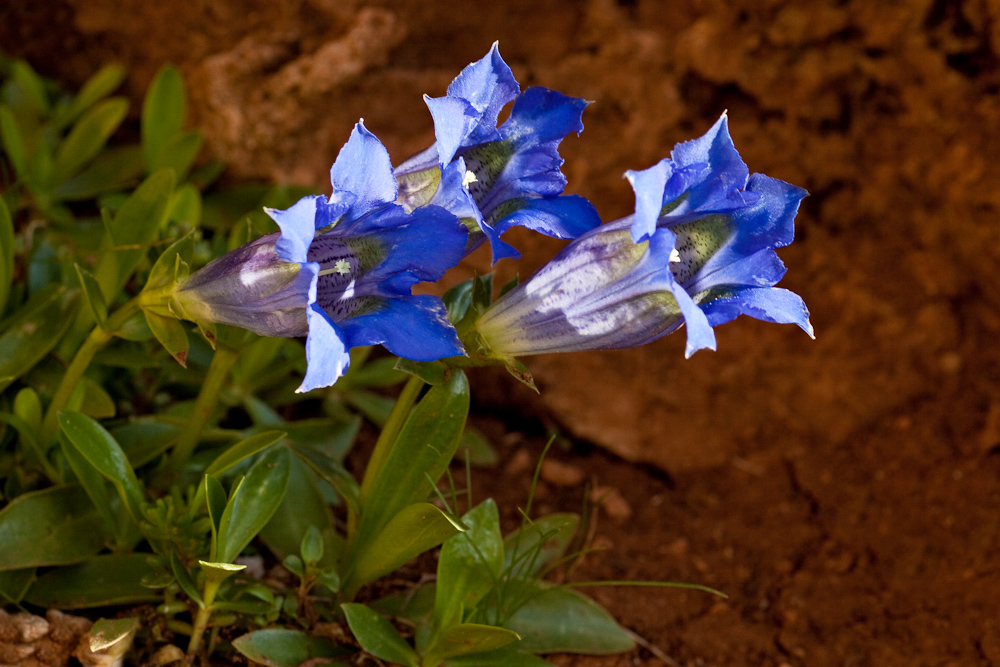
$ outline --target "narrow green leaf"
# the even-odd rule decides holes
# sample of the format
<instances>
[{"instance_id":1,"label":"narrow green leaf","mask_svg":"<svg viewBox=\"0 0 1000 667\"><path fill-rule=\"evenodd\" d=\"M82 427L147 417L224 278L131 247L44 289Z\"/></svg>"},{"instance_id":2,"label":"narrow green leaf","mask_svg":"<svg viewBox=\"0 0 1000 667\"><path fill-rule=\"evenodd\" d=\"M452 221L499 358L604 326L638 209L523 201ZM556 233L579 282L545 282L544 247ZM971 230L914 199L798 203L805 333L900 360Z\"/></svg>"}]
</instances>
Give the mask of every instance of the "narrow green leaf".
<instances>
[{"instance_id":1,"label":"narrow green leaf","mask_svg":"<svg viewBox=\"0 0 1000 667\"><path fill-rule=\"evenodd\" d=\"M171 201L168 219L180 224L192 227L196 227L200 224L202 207L201 195L196 188L187 182L176 190Z\"/></svg>"},{"instance_id":2,"label":"narrow green leaf","mask_svg":"<svg viewBox=\"0 0 1000 667\"><path fill-rule=\"evenodd\" d=\"M200 150L202 143L202 137L200 132L195 130L184 132L179 132L166 140L165 144L160 149L158 154L150 166L150 170L165 168L173 169L179 180L183 180Z\"/></svg>"},{"instance_id":3,"label":"narrow green leaf","mask_svg":"<svg viewBox=\"0 0 1000 667\"><path fill-rule=\"evenodd\" d=\"M220 524L219 539L219 551L215 560L222 562L232 562L246 546L266 525L280 505L285 494L289 476L290 463L288 449L283 447L273 449L260 458L250 470L242 485L231 495Z\"/></svg>"},{"instance_id":4,"label":"narrow green leaf","mask_svg":"<svg viewBox=\"0 0 1000 667\"><path fill-rule=\"evenodd\" d=\"M81 564L52 570L41 575L25 597L26 602L45 608L72 609L155 602L163 598L158 591L141 586L143 576L153 576L155 569L149 562L149 555L137 553L98 555Z\"/></svg>"},{"instance_id":5,"label":"narrow green leaf","mask_svg":"<svg viewBox=\"0 0 1000 667\"><path fill-rule=\"evenodd\" d=\"M24 597L27 591L35 579L36 567L17 570L0 571L0 599L12 604L19 604Z\"/></svg>"},{"instance_id":6,"label":"narrow green leaf","mask_svg":"<svg viewBox=\"0 0 1000 667\"><path fill-rule=\"evenodd\" d=\"M487 499L462 516L462 522L470 529L448 540L442 548L438 564L435 606L435 623L439 633L462 621L462 610L472 610L493 587L499 577L504 558L502 536L500 530L498 509L493 499Z\"/></svg>"},{"instance_id":7,"label":"narrow green leaf","mask_svg":"<svg viewBox=\"0 0 1000 667\"><path fill-rule=\"evenodd\" d=\"M186 111L186 103L183 79L179 71L173 66L168 64L163 66L157 73L146 94L143 105L141 121L141 135L144 158L148 171L155 171L160 154L167 143L182 130Z\"/></svg>"},{"instance_id":8,"label":"narrow green leaf","mask_svg":"<svg viewBox=\"0 0 1000 667\"><path fill-rule=\"evenodd\" d=\"M465 623L451 627L441 635L425 654L421 663L422 667L436 667L447 659L472 654L489 652L503 647L519 639L519 635L511 630L492 626L469 623Z\"/></svg>"},{"instance_id":9,"label":"narrow green leaf","mask_svg":"<svg viewBox=\"0 0 1000 667\"><path fill-rule=\"evenodd\" d=\"M562 557L574 537L579 524L579 515L571 513L555 513L540 518L507 536L505 540L504 569L514 578L523 579L537 577L548 564Z\"/></svg>"},{"instance_id":10,"label":"narrow green leaf","mask_svg":"<svg viewBox=\"0 0 1000 667\"><path fill-rule=\"evenodd\" d=\"M356 480L343 466L331 457L311 446L296 443L292 447L292 451L336 491L352 511L357 512L359 505L359 489Z\"/></svg>"},{"instance_id":11,"label":"narrow green leaf","mask_svg":"<svg viewBox=\"0 0 1000 667\"><path fill-rule=\"evenodd\" d=\"M19 60L10 64L10 75L20 86L34 111L40 116L46 116L49 110L49 101L45 91L45 86L42 79L27 62Z\"/></svg>"},{"instance_id":12,"label":"narrow green leaf","mask_svg":"<svg viewBox=\"0 0 1000 667\"><path fill-rule=\"evenodd\" d=\"M98 283L91 273L75 262L74 265L81 288L94 319L100 327L105 328L108 314L107 304Z\"/></svg>"},{"instance_id":13,"label":"narrow green leaf","mask_svg":"<svg viewBox=\"0 0 1000 667\"><path fill-rule=\"evenodd\" d=\"M452 323L457 323L465 316L472 302L473 279L469 279L446 291L443 297L447 310L449 319Z\"/></svg>"},{"instance_id":14,"label":"narrow green leaf","mask_svg":"<svg viewBox=\"0 0 1000 667\"><path fill-rule=\"evenodd\" d=\"M331 511L317 487L315 476L298 457L291 457L289 461L288 484L282 501L260 533L260 537L268 547L280 560L289 555L299 553L303 537L310 528L318 530L325 546L328 541L331 548L321 564L325 567L334 565L341 550L335 530Z\"/></svg>"},{"instance_id":15,"label":"narrow green leaf","mask_svg":"<svg viewBox=\"0 0 1000 667\"><path fill-rule=\"evenodd\" d=\"M502 648L492 651L448 658L444 664L448 667L495 667L499 665L506 667L553 667L553 664L537 656L519 650L514 643Z\"/></svg>"},{"instance_id":16,"label":"narrow green leaf","mask_svg":"<svg viewBox=\"0 0 1000 667\"><path fill-rule=\"evenodd\" d=\"M283 431L270 430L250 436L234 444L214 460L205 471L205 475L219 475L238 463L262 451L286 435Z\"/></svg>"},{"instance_id":17,"label":"narrow green leaf","mask_svg":"<svg viewBox=\"0 0 1000 667\"><path fill-rule=\"evenodd\" d=\"M181 423L170 421L163 417L141 417L116 427L111 430L113 436L122 448L133 468L137 468L151 461L164 452L179 435L181 428Z\"/></svg>"},{"instance_id":18,"label":"narrow green leaf","mask_svg":"<svg viewBox=\"0 0 1000 667\"><path fill-rule=\"evenodd\" d=\"M252 632L237 638L232 644L242 655L254 662L270 667L299 667L304 664L350 664L346 661L340 661L335 658L347 656L352 652L323 638L311 636L296 630L280 628L271 628Z\"/></svg>"},{"instance_id":19,"label":"narrow green leaf","mask_svg":"<svg viewBox=\"0 0 1000 667\"><path fill-rule=\"evenodd\" d=\"M113 418L116 413L115 403L108 393L96 382L88 378L82 378L80 385L83 391L82 400L79 406L75 410L95 419L104 419Z\"/></svg>"},{"instance_id":20,"label":"narrow green leaf","mask_svg":"<svg viewBox=\"0 0 1000 667\"><path fill-rule=\"evenodd\" d=\"M161 170L152 174L124 201L108 224L108 229L112 243L102 255L93 271L108 302L116 296L145 255L149 246L156 238L165 219L175 181L172 170Z\"/></svg>"},{"instance_id":21,"label":"narrow green leaf","mask_svg":"<svg viewBox=\"0 0 1000 667\"><path fill-rule=\"evenodd\" d=\"M0 319L2 319L4 310L9 296L13 280L15 266L14 261L14 250L15 238L12 218L4 198L0 195Z\"/></svg>"},{"instance_id":22,"label":"narrow green leaf","mask_svg":"<svg viewBox=\"0 0 1000 667\"><path fill-rule=\"evenodd\" d=\"M54 183L62 182L74 174L101 151L107 141L124 119L128 111L128 101L124 98L112 98L99 103L85 113L73 127L69 134L60 144L55 153L51 176Z\"/></svg>"},{"instance_id":23,"label":"narrow green leaf","mask_svg":"<svg viewBox=\"0 0 1000 667\"><path fill-rule=\"evenodd\" d=\"M427 362L417 362L403 358L399 358L396 362L395 369L402 372L417 376L426 383L432 385L437 385L446 381L450 374L450 370L448 366L440 360Z\"/></svg>"},{"instance_id":24,"label":"narrow green leaf","mask_svg":"<svg viewBox=\"0 0 1000 667\"><path fill-rule=\"evenodd\" d=\"M80 413L65 411L59 414L59 422L68 439L91 464L114 485L137 523L142 517L143 490L130 463L119 445L103 427L91 418Z\"/></svg>"},{"instance_id":25,"label":"narrow green leaf","mask_svg":"<svg viewBox=\"0 0 1000 667\"><path fill-rule=\"evenodd\" d=\"M578 653L604 655L632 650L635 644L629 633L620 626L610 614L589 598L574 590L541 582L533 582L539 594L531 599L511 617L505 626L521 635L520 650L536 653Z\"/></svg>"},{"instance_id":26,"label":"narrow green leaf","mask_svg":"<svg viewBox=\"0 0 1000 667\"><path fill-rule=\"evenodd\" d=\"M463 527L438 508L430 503L416 503L401 510L365 548L352 553L353 568L349 569L349 579L343 584L348 594L360 587L392 572L416 556L437 546L462 532Z\"/></svg>"},{"instance_id":27,"label":"narrow green leaf","mask_svg":"<svg viewBox=\"0 0 1000 667\"><path fill-rule=\"evenodd\" d=\"M80 301L80 290L71 290L59 285L52 285L33 297L17 316L11 319L6 330L0 337L0 392L12 382L26 373L53 349L72 324Z\"/></svg>"},{"instance_id":28,"label":"narrow green leaf","mask_svg":"<svg viewBox=\"0 0 1000 667\"><path fill-rule=\"evenodd\" d=\"M175 579L180 587L189 598L200 607L205 606L193 577L188 569L180 560L175 551L170 553L170 566Z\"/></svg>"},{"instance_id":29,"label":"narrow green leaf","mask_svg":"<svg viewBox=\"0 0 1000 667\"><path fill-rule=\"evenodd\" d=\"M0 105L0 137L5 151L12 164L19 179L24 182L29 179L28 159L23 135L16 118L9 108L4 105Z\"/></svg>"},{"instance_id":30,"label":"narrow green leaf","mask_svg":"<svg viewBox=\"0 0 1000 667\"><path fill-rule=\"evenodd\" d=\"M122 64L112 63L103 67L86 81L79 92L74 98L68 107L57 115L54 121L57 127L61 128L67 126L93 105L104 98L116 89L124 79L126 71Z\"/></svg>"},{"instance_id":31,"label":"narrow green leaf","mask_svg":"<svg viewBox=\"0 0 1000 667\"><path fill-rule=\"evenodd\" d=\"M370 608L361 603L346 603L341 605L351 631L364 650L383 661L409 667L419 667L419 657L414 650L399 634L389 621Z\"/></svg>"},{"instance_id":32,"label":"narrow green leaf","mask_svg":"<svg viewBox=\"0 0 1000 667\"><path fill-rule=\"evenodd\" d=\"M77 201L97 198L102 195L133 187L140 179L143 174L144 166L140 147L135 144L126 146L107 148L96 156L87 167L74 176L58 183L52 191L53 198L60 201Z\"/></svg>"},{"instance_id":33,"label":"narrow green leaf","mask_svg":"<svg viewBox=\"0 0 1000 667\"><path fill-rule=\"evenodd\" d=\"M9 570L74 563L83 561L103 548L108 534L100 517L83 488L74 484L21 494L0 511L0 570Z\"/></svg>"},{"instance_id":34,"label":"narrow green leaf","mask_svg":"<svg viewBox=\"0 0 1000 667\"><path fill-rule=\"evenodd\" d=\"M483 433L477 429L467 425L462 437L456 456L459 461L463 461L467 456L471 466L478 467L492 467L497 465L500 460L499 454Z\"/></svg>"},{"instance_id":35,"label":"narrow green leaf","mask_svg":"<svg viewBox=\"0 0 1000 667\"><path fill-rule=\"evenodd\" d=\"M213 543L212 554L210 558L215 559L215 544L217 541L217 534L227 502L225 492L221 484L215 476L206 474L203 482L205 490L208 513L212 523Z\"/></svg>"},{"instance_id":36,"label":"narrow green leaf","mask_svg":"<svg viewBox=\"0 0 1000 667\"><path fill-rule=\"evenodd\" d=\"M187 367L187 358L189 346L189 341L186 329L180 321L174 318L158 315L148 310L144 311L147 324L157 339L182 367Z\"/></svg>"},{"instance_id":37,"label":"narrow green leaf","mask_svg":"<svg viewBox=\"0 0 1000 667\"><path fill-rule=\"evenodd\" d=\"M131 643L131 638L140 626L140 619L136 617L129 617L125 618L107 619L102 618L92 624L89 633L89 647L92 652L101 652L125 642Z\"/></svg>"},{"instance_id":38,"label":"narrow green leaf","mask_svg":"<svg viewBox=\"0 0 1000 667\"><path fill-rule=\"evenodd\" d=\"M101 474L67 439L64 432L59 439L61 449L75 475L96 509L104 520L108 531L116 535L116 541L120 540L118 518L111 505L105 479Z\"/></svg>"}]
</instances>

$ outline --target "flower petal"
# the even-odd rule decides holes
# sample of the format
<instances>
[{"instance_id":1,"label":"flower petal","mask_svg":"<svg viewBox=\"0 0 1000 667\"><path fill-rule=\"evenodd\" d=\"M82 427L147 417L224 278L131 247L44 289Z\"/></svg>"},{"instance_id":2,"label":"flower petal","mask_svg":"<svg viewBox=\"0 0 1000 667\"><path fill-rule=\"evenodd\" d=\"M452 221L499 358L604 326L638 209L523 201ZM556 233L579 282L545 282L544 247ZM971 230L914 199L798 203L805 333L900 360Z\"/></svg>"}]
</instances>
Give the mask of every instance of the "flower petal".
<instances>
[{"instance_id":1,"label":"flower petal","mask_svg":"<svg viewBox=\"0 0 1000 667\"><path fill-rule=\"evenodd\" d=\"M295 393L303 393L314 389L333 385L347 370L350 362L349 347L343 330L333 323L323 311L315 304L311 304L307 310L307 316L309 331L306 343L307 371L302 383Z\"/></svg>"},{"instance_id":2,"label":"flower petal","mask_svg":"<svg viewBox=\"0 0 1000 667\"><path fill-rule=\"evenodd\" d=\"M815 338L813 328L809 319L809 312L801 297L791 291L773 288L741 288L727 295L702 304L702 308L713 326L730 321L742 313L760 320L777 323L793 323L797 325L811 337Z\"/></svg>"},{"instance_id":3,"label":"flower petal","mask_svg":"<svg viewBox=\"0 0 1000 667\"><path fill-rule=\"evenodd\" d=\"M353 218L358 218L375 206L394 201L397 195L398 187L393 171L388 151L376 137L366 129L362 121L357 123L348 141L342 148L331 170L331 182L334 189L329 201L335 205L346 197L350 198L349 208L341 214Z\"/></svg>"},{"instance_id":4,"label":"flower petal","mask_svg":"<svg viewBox=\"0 0 1000 667\"><path fill-rule=\"evenodd\" d=\"M465 352L447 316L447 310L440 298L428 295L422 295L403 298L386 298L371 312L344 320L340 325L350 346L381 344L395 355L417 361L429 361L452 356L463 356Z\"/></svg>"},{"instance_id":5,"label":"flower petal","mask_svg":"<svg viewBox=\"0 0 1000 667\"><path fill-rule=\"evenodd\" d=\"M480 115L479 121L470 134L470 143L480 143L495 140L499 138L496 128L497 119L502 108L519 94L520 88L510 69L499 54L498 43L494 42L488 54L479 60L466 66L447 88L447 96L465 99Z\"/></svg>"},{"instance_id":6,"label":"flower petal","mask_svg":"<svg viewBox=\"0 0 1000 667\"><path fill-rule=\"evenodd\" d=\"M306 261L309 248L315 235L316 228L315 223L317 212L317 203L325 198L320 195L303 197L288 209L284 210L265 208L265 213L276 222L281 232L281 236L275 244L275 249L279 257L285 261L302 263Z\"/></svg>"}]
</instances>

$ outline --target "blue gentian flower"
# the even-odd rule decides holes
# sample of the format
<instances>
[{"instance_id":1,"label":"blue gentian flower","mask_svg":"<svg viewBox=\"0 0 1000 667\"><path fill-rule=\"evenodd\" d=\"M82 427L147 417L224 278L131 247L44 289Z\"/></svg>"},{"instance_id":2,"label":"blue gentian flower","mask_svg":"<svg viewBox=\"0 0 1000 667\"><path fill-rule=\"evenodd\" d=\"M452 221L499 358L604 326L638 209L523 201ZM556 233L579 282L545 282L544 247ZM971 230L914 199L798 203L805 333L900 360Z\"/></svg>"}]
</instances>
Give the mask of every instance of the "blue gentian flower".
<instances>
[{"instance_id":1,"label":"blue gentian flower","mask_svg":"<svg viewBox=\"0 0 1000 667\"><path fill-rule=\"evenodd\" d=\"M333 384L348 369L350 347L381 344L398 356L422 362L465 353L438 297L410 294L417 282L437 280L463 256L468 231L453 213L436 205L423 206L409 214L397 203L397 184L385 146L359 122L331 168L332 196L307 196L287 210L266 210L282 230L239 248L196 272L175 292L174 301L187 319L236 325L266 336L306 336L307 371L299 392ZM457 196L448 188L462 186L442 184L441 198Z\"/></svg>"},{"instance_id":2,"label":"blue gentian flower","mask_svg":"<svg viewBox=\"0 0 1000 667\"><path fill-rule=\"evenodd\" d=\"M499 237L512 226L522 226L553 237L572 239L600 224L599 216L587 199L573 195L561 195L567 182L560 169L563 162L556 149L565 135L583 130L581 117L587 102L542 87L533 87L519 95L520 87L494 45L484 58L467 66L447 88L447 96L425 99L435 124L436 143L395 168L400 184L399 202L410 210L435 200L438 183L445 178L443 170L462 180L474 205L459 214L470 226L469 251L489 238L494 261L504 257L519 258L519 253ZM509 118L497 128L498 116L504 105L514 102ZM463 160L463 169L455 169L458 161Z\"/></svg>"},{"instance_id":3,"label":"blue gentian flower","mask_svg":"<svg viewBox=\"0 0 1000 667\"><path fill-rule=\"evenodd\" d=\"M523 355L596 349L617 349L643 345L687 324L687 357L702 348L716 349L713 327L745 314L766 321L796 324L812 337L808 311L799 295L774 287L786 270L774 251L793 240L793 222L805 190L760 174L750 175L732 143L724 115L704 137L677 146L669 159L644 171L627 173L636 195L636 214L589 231L572 242L533 277L502 296L481 315L474 327L490 355L507 360Z\"/></svg>"}]
</instances>

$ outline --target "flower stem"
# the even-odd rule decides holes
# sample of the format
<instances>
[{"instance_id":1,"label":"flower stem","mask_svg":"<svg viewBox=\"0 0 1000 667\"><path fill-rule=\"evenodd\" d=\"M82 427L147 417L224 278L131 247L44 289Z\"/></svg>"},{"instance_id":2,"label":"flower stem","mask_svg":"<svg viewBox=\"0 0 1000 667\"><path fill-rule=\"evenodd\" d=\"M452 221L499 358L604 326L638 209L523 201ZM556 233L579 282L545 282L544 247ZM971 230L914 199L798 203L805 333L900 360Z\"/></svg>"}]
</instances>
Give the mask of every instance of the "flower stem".
<instances>
[{"instance_id":1,"label":"flower stem","mask_svg":"<svg viewBox=\"0 0 1000 667\"><path fill-rule=\"evenodd\" d=\"M170 471L177 472L193 453L205 426L215 410L222 387L239 355L239 350L220 344L216 349L191 413L173 449L168 465Z\"/></svg>"},{"instance_id":2,"label":"flower stem","mask_svg":"<svg viewBox=\"0 0 1000 667\"><path fill-rule=\"evenodd\" d=\"M360 491L362 506L378 473L384 464L410 411L425 383L419 377L412 375L402 389L377 441L365 472Z\"/></svg>"},{"instance_id":3,"label":"flower stem","mask_svg":"<svg viewBox=\"0 0 1000 667\"><path fill-rule=\"evenodd\" d=\"M52 444L58 430L58 415L65 408L81 381L84 373L97 353L113 339L117 330L139 310L137 299L131 299L107 319L105 327L95 326L73 357L56 390L45 414L39 436L39 444L43 452Z\"/></svg>"},{"instance_id":4,"label":"flower stem","mask_svg":"<svg viewBox=\"0 0 1000 667\"><path fill-rule=\"evenodd\" d=\"M195 620L187 652L187 656L192 656L199 650L202 638L206 629L213 610L214 599L222 582L222 579L217 580L210 576L206 581L202 597L202 603L199 607Z\"/></svg>"}]
</instances>

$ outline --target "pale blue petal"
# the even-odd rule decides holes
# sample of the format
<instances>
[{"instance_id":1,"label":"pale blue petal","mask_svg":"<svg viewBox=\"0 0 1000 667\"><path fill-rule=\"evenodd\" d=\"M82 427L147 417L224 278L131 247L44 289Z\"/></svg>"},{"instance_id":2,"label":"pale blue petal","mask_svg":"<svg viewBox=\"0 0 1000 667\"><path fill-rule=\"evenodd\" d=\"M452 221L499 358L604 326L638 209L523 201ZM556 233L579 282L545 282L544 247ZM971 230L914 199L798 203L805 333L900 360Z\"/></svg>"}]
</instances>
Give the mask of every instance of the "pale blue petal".
<instances>
[{"instance_id":1,"label":"pale blue petal","mask_svg":"<svg viewBox=\"0 0 1000 667\"><path fill-rule=\"evenodd\" d=\"M388 151L376 137L364 127L363 122L359 122L355 127L348 141L343 147L331 169L331 181L334 191L330 199L330 204L336 204L344 194L348 193L354 198L346 215L352 218L359 217L374 207L385 203L392 202L396 199L398 187L393 171Z\"/></svg>"},{"instance_id":2,"label":"pale blue petal","mask_svg":"<svg viewBox=\"0 0 1000 667\"><path fill-rule=\"evenodd\" d=\"M331 386L347 371L350 362L349 347L343 331L315 304L311 304L307 311L309 331L306 343L307 370L302 383L295 393L303 393L313 389Z\"/></svg>"}]
</instances>

